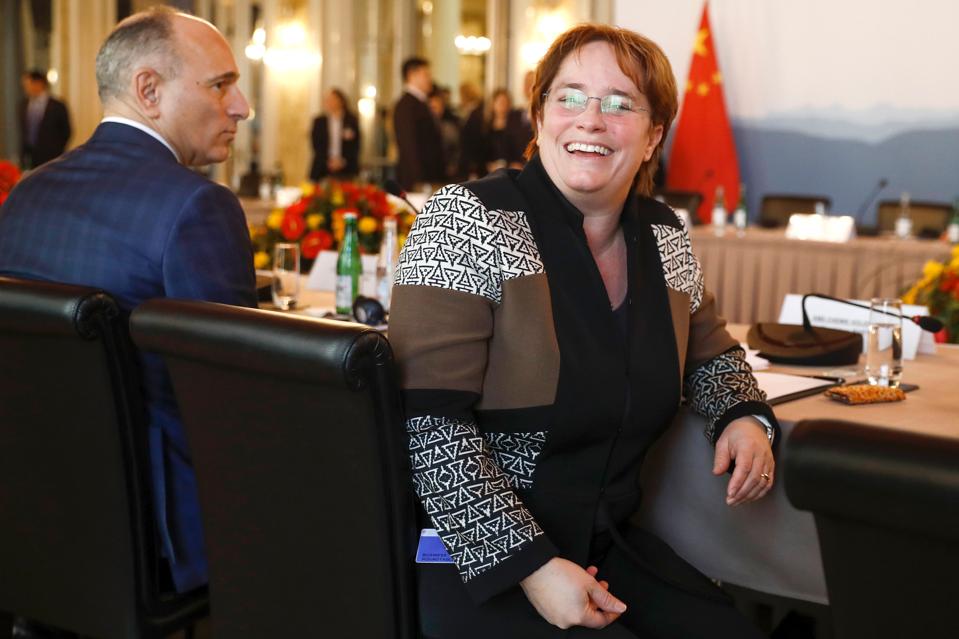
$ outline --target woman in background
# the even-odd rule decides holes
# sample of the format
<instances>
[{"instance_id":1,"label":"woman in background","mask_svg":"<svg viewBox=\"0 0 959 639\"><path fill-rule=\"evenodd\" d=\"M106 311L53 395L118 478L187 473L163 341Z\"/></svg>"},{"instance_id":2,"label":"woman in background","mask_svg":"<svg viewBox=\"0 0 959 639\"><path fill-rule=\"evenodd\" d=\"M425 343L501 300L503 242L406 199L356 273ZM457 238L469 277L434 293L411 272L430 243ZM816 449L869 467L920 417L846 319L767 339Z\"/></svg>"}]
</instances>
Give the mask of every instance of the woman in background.
<instances>
[{"instance_id":1,"label":"woman in background","mask_svg":"<svg viewBox=\"0 0 959 639\"><path fill-rule=\"evenodd\" d=\"M513 167L517 168L522 166L524 149L516 146L517 136L515 130L520 124L518 120L520 113L514 112L508 91L504 88L499 88L494 91L488 103L487 111L484 121L484 156L481 160L487 174L501 168Z\"/></svg>"},{"instance_id":2,"label":"woman in background","mask_svg":"<svg viewBox=\"0 0 959 639\"><path fill-rule=\"evenodd\" d=\"M316 182L327 176L343 180L355 178L359 171L358 161L360 145L360 135L357 116L349 110L346 96L338 88L332 88L324 98L324 114L314 120L312 131L312 141L314 156L309 180Z\"/></svg>"}]
</instances>

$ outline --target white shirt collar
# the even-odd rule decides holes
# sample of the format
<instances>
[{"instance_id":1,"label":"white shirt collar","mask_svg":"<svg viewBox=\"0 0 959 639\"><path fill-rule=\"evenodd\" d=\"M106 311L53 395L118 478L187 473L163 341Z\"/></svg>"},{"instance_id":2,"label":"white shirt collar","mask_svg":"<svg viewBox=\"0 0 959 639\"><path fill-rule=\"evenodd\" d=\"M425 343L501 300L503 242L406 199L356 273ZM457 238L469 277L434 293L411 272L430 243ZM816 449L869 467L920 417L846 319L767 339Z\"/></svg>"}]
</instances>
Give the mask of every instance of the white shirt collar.
<instances>
[{"instance_id":1,"label":"white shirt collar","mask_svg":"<svg viewBox=\"0 0 959 639\"><path fill-rule=\"evenodd\" d=\"M31 108L35 108L39 110L41 108L45 109L47 104L49 100L49 95L46 91L37 96L29 99L29 104Z\"/></svg>"},{"instance_id":2,"label":"white shirt collar","mask_svg":"<svg viewBox=\"0 0 959 639\"><path fill-rule=\"evenodd\" d=\"M142 131L162 143L174 156L179 164L181 161L179 156L173 147L155 130L139 122L127 118L116 116L109 116L102 119L100 123L116 123L130 126Z\"/></svg>"}]
</instances>

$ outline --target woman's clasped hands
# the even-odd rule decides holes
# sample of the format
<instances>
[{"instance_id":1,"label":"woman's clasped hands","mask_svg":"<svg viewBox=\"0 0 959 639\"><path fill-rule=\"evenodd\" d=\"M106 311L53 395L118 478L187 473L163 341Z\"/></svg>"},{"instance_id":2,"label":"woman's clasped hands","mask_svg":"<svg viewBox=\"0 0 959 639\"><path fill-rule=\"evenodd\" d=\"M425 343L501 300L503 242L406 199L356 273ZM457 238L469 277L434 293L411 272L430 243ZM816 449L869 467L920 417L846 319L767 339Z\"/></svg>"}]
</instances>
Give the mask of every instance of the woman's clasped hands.
<instances>
[{"instance_id":1,"label":"woman's clasped hands","mask_svg":"<svg viewBox=\"0 0 959 639\"><path fill-rule=\"evenodd\" d=\"M575 563L559 557L555 557L520 582L527 597L539 614L550 623L562 629L578 626L600 629L615 621L626 609L626 605L608 591L609 583L595 578L599 570L594 565L584 569Z\"/></svg>"}]
</instances>

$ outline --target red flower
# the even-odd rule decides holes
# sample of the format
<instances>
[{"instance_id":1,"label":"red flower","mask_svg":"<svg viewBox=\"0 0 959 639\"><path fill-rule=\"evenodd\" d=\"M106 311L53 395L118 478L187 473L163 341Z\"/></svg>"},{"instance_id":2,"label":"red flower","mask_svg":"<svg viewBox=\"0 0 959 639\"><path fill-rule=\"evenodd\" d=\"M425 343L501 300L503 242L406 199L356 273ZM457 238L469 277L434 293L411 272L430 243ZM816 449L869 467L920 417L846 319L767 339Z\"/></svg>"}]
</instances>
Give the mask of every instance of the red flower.
<instances>
[{"instance_id":1,"label":"red flower","mask_svg":"<svg viewBox=\"0 0 959 639\"><path fill-rule=\"evenodd\" d=\"M942 278L940 285L940 292L948 293L954 290L959 289L959 277L952 275L948 275Z\"/></svg>"},{"instance_id":2,"label":"red flower","mask_svg":"<svg viewBox=\"0 0 959 639\"><path fill-rule=\"evenodd\" d=\"M285 212L289 215L294 215L301 216L307 211L310 201L306 198L301 198L287 208Z\"/></svg>"},{"instance_id":3,"label":"red flower","mask_svg":"<svg viewBox=\"0 0 959 639\"><path fill-rule=\"evenodd\" d=\"M288 211L281 222L281 232L284 238L289 241L295 241L299 239L306 228L306 225L303 216Z\"/></svg>"},{"instance_id":4,"label":"red flower","mask_svg":"<svg viewBox=\"0 0 959 639\"><path fill-rule=\"evenodd\" d=\"M330 249L333 245L333 237L328 231L322 229L312 231L305 236L301 244L301 249L303 257L307 259L314 259L320 251Z\"/></svg>"},{"instance_id":5,"label":"red flower","mask_svg":"<svg viewBox=\"0 0 959 639\"><path fill-rule=\"evenodd\" d=\"M0 161L0 205L4 202L8 194L20 178L20 170L13 164L6 161Z\"/></svg>"}]
</instances>

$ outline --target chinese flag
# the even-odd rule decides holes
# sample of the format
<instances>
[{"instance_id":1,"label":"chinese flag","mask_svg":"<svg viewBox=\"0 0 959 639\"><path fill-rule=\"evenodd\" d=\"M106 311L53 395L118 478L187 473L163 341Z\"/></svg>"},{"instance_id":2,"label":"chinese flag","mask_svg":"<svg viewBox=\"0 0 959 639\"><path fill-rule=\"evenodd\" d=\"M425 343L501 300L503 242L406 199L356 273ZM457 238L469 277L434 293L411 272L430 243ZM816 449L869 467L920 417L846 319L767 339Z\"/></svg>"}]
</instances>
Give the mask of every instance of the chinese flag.
<instances>
[{"instance_id":1,"label":"chinese flag","mask_svg":"<svg viewBox=\"0 0 959 639\"><path fill-rule=\"evenodd\" d=\"M706 223L710 219L716 187L723 186L727 211L735 206L739 198L739 173L735 144L725 105L722 80L708 18L708 1L703 8L701 21L696 37L684 99L667 168L667 186L673 190L698 191L704 196L698 212L698 218Z\"/></svg>"}]
</instances>

